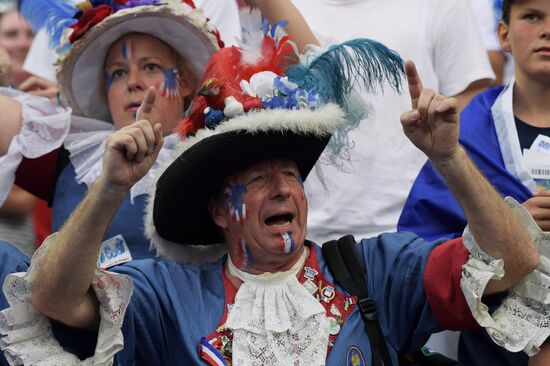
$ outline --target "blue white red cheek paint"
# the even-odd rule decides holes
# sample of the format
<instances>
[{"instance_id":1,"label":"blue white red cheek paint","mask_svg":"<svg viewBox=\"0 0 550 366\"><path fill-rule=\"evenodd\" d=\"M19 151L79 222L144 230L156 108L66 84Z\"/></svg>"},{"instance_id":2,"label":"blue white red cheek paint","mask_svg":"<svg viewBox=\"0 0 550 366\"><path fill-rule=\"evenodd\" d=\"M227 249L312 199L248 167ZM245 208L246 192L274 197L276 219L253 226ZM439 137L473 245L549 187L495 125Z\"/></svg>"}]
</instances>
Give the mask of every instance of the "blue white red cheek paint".
<instances>
[{"instance_id":1,"label":"blue white red cheek paint","mask_svg":"<svg viewBox=\"0 0 550 366\"><path fill-rule=\"evenodd\" d=\"M246 218L246 205L243 201L243 198L246 192L246 187L243 185L231 185L225 189L227 199L226 203L228 207L231 216L234 222L238 222L242 223Z\"/></svg>"},{"instance_id":2,"label":"blue white red cheek paint","mask_svg":"<svg viewBox=\"0 0 550 366\"><path fill-rule=\"evenodd\" d=\"M235 265L239 268L248 268L251 264L251 257L250 250L248 245L245 241L244 239L240 239L240 246L237 248L235 262L234 260Z\"/></svg>"},{"instance_id":3,"label":"blue white red cheek paint","mask_svg":"<svg viewBox=\"0 0 550 366\"><path fill-rule=\"evenodd\" d=\"M283 249L286 254L290 253L295 249L296 245L292 237L292 233L290 232L285 232L281 234L282 239Z\"/></svg>"},{"instance_id":4,"label":"blue white red cheek paint","mask_svg":"<svg viewBox=\"0 0 550 366\"><path fill-rule=\"evenodd\" d=\"M169 99L174 99L179 97L180 95L179 91L180 87L180 79L179 74L177 69L173 68L174 69L163 69L164 79L160 86L159 90L161 95Z\"/></svg>"},{"instance_id":5,"label":"blue white red cheek paint","mask_svg":"<svg viewBox=\"0 0 550 366\"><path fill-rule=\"evenodd\" d=\"M132 59L135 54L135 47L133 43L129 41L123 44L122 51L122 55L125 60L129 60Z\"/></svg>"}]
</instances>

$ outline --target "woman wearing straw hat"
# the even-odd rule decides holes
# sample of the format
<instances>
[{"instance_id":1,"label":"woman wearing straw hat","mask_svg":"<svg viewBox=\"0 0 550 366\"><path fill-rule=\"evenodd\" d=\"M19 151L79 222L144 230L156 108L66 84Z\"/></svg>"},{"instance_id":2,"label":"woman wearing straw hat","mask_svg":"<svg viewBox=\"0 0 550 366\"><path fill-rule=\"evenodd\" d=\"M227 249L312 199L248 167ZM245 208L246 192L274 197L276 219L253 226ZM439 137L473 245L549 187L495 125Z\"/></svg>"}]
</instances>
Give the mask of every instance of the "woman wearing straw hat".
<instances>
[{"instance_id":1,"label":"woman wearing straw hat","mask_svg":"<svg viewBox=\"0 0 550 366\"><path fill-rule=\"evenodd\" d=\"M167 158L177 139L171 132L175 126L183 117L187 99L195 93L204 66L211 55L220 48L219 33L209 26L201 11L195 8L192 1L147 1L86 1L75 7L71 2L57 1L48 2L47 8L32 1L23 1L21 11L35 26L47 28L60 52L58 77L61 107L46 100L8 89L2 89L3 131L0 143L1 197L2 202L15 177L20 186L50 201L53 206L53 229L57 230L80 201L90 185L101 172L101 158L105 141L110 134L134 122L136 112L148 87L156 87L158 91L150 116L152 122L162 122L166 143L159 157L159 163ZM120 235L116 241L120 252L124 248L124 258L140 258L152 256L141 226L146 189L151 179L145 176L134 188L117 214L112 226L105 239Z\"/></svg>"}]
</instances>

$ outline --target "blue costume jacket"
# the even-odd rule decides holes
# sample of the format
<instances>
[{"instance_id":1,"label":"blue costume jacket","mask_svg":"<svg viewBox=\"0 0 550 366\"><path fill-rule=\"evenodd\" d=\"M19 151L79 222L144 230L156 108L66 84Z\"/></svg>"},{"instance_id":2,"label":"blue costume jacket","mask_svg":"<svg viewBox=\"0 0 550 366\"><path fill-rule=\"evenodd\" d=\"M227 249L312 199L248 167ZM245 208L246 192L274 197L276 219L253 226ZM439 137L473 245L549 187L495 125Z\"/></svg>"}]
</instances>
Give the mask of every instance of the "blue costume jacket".
<instances>
[{"instance_id":1,"label":"blue costume jacket","mask_svg":"<svg viewBox=\"0 0 550 366\"><path fill-rule=\"evenodd\" d=\"M144 260L131 262L119 267L115 267L114 272L128 274L134 282L134 293L126 313L123 326L125 348L116 355L115 365L165 365L202 364L199 344L203 336L209 339L216 337L216 330L224 321L224 310L235 291L223 275L223 260L204 266L183 265L170 261ZM420 348L431 334L442 329L431 307L447 302L434 291L433 277L424 277L429 255L438 243L429 243L409 233L381 235L377 238L361 241L357 249L367 268L369 292L376 303L382 329L395 364L397 364L396 351ZM341 287L335 286L338 295L333 301L341 311L345 319L340 331L332 340L334 345L329 351L326 365L370 365L371 351L363 321L354 304L346 308L345 302L350 300ZM316 279L330 286L333 280L320 250L311 244L311 253L305 265L315 269L319 272ZM447 316L470 317L469 308L457 305L460 301L448 299L448 304L457 314ZM434 294L429 305L426 292ZM460 264L456 272L460 277ZM448 288L450 284L446 282L444 286ZM224 352L219 352L222 360Z\"/></svg>"},{"instance_id":2,"label":"blue costume jacket","mask_svg":"<svg viewBox=\"0 0 550 366\"><path fill-rule=\"evenodd\" d=\"M125 347L115 355L115 365L164 365L205 364L205 359L199 346L203 337L216 343L218 325L224 324L227 305L233 302L236 291L223 274L224 257L215 263L203 266L185 265L169 260L148 259L129 262L122 266L113 267L112 271L130 276L134 285L134 291L125 314L122 329ZM442 244L438 242L429 243L410 233L393 233L362 241L356 246L367 270L368 290L377 307L381 326L393 360L397 363L396 352L419 348L432 333L447 328L476 326L460 288L461 268L469 256L460 239ZM370 365L371 351L363 321L355 305L357 300L332 282L333 278L320 251L314 244L307 244L312 249L298 280L303 283L312 276L319 289L331 287L336 295L327 301L320 300L330 317L337 313L342 325L338 333L330 336L327 365ZM77 330L53 322L53 332L65 349L83 358L93 356L97 336L93 333ZM6 245L0 246L0 259L10 265L8 271L25 271L28 266L27 258ZM218 347L220 359L225 362L223 347Z\"/></svg>"}]
</instances>

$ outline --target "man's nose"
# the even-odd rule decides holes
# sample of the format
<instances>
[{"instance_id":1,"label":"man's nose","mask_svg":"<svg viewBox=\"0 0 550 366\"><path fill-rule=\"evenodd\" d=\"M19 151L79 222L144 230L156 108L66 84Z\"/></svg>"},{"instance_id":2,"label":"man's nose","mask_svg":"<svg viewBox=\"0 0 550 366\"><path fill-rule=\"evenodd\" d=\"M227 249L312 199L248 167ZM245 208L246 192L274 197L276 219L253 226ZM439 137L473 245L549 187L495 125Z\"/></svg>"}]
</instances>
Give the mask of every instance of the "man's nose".
<instances>
[{"instance_id":1,"label":"man's nose","mask_svg":"<svg viewBox=\"0 0 550 366\"><path fill-rule=\"evenodd\" d=\"M289 181L288 183L288 178L281 174L278 174L273 177L272 182L272 198L277 199L284 199L289 197L291 193L291 187Z\"/></svg>"}]
</instances>

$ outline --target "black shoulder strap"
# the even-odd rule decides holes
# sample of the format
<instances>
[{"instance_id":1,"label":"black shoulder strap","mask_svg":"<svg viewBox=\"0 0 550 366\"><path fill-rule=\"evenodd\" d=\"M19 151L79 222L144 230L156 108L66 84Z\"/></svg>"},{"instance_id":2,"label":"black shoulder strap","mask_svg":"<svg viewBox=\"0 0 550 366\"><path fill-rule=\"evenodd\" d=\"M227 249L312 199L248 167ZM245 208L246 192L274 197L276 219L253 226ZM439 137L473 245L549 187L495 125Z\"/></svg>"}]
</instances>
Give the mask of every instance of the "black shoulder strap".
<instances>
[{"instance_id":1,"label":"black shoulder strap","mask_svg":"<svg viewBox=\"0 0 550 366\"><path fill-rule=\"evenodd\" d=\"M347 235L337 240L325 242L322 247L323 255L332 274L335 280L351 294L358 297L358 306L365 324L366 329L371 347L372 355L372 364L375 366L391 366L392 362L378 320L378 316L375 304L368 294L367 279L364 268L358 256L355 247L356 243L353 235Z\"/></svg>"}]
</instances>

